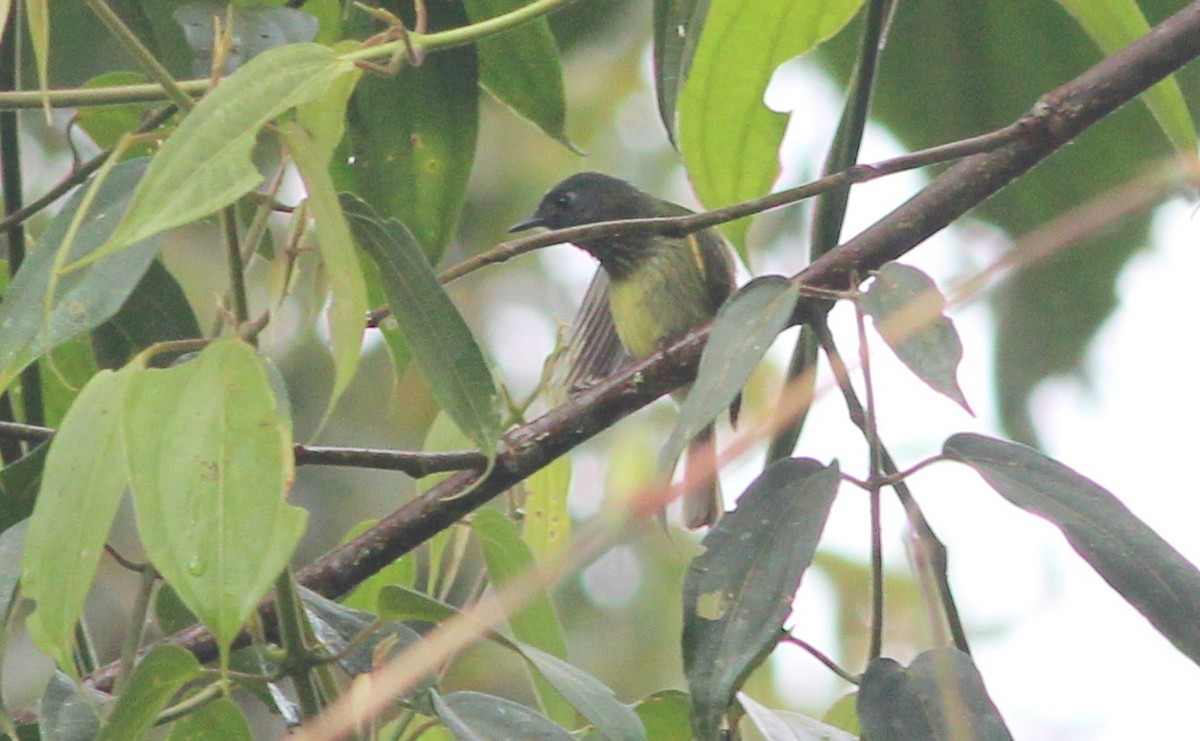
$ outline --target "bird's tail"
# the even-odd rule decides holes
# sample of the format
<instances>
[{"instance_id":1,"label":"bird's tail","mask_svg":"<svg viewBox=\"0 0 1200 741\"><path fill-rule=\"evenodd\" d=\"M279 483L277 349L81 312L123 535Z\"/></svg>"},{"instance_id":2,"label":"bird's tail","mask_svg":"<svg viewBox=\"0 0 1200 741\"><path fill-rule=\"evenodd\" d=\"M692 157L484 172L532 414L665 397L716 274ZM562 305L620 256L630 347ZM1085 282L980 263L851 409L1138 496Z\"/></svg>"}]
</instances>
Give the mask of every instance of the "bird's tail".
<instances>
[{"instance_id":1,"label":"bird's tail","mask_svg":"<svg viewBox=\"0 0 1200 741\"><path fill-rule=\"evenodd\" d=\"M704 471L708 472L703 483L693 487L683 496L683 522L688 529L695 529L714 524L724 511L724 507L717 475L716 458L716 447L712 444L714 437L714 427L710 425L702 430L689 444L685 462L685 480L691 480L694 471Z\"/></svg>"}]
</instances>

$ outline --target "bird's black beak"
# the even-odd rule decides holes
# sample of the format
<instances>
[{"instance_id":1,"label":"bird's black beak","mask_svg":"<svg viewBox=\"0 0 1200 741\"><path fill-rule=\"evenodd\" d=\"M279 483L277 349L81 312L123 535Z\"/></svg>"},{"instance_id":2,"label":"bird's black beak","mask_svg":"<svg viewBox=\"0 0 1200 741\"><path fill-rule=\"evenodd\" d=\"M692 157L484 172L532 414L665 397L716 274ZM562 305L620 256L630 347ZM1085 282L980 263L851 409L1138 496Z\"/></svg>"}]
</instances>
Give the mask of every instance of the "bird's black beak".
<instances>
[{"instance_id":1,"label":"bird's black beak","mask_svg":"<svg viewBox=\"0 0 1200 741\"><path fill-rule=\"evenodd\" d=\"M544 220L542 217L535 215L510 227L508 230L511 233L527 230L534 227L545 226Z\"/></svg>"}]
</instances>

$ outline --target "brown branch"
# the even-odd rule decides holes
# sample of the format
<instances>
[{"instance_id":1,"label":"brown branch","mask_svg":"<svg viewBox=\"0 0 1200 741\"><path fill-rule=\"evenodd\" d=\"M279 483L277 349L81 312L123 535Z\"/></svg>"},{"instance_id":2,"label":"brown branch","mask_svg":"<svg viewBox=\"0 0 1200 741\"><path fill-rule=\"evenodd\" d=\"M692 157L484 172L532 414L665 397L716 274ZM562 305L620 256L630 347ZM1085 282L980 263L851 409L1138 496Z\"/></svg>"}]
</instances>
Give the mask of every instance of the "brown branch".
<instances>
[{"instance_id":1,"label":"brown branch","mask_svg":"<svg viewBox=\"0 0 1200 741\"><path fill-rule=\"evenodd\" d=\"M810 288L841 289L849 285L852 274L863 275L902 255L1004 187L1093 124L1200 54L1200 2L1194 2L1129 46L1043 98L1017 124L1024 134L1001 149L971 157L950 168L918 195L796 276L797 281ZM327 596L336 597L570 449L692 377L709 329L701 326L663 350L590 389L538 419L507 434L493 470L480 482L478 470L460 472L398 509L357 538L330 551L297 574L299 582ZM170 637L170 642L187 647L204 661L216 656L215 644L205 630L196 627ZM88 683L102 687L111 682L117 668L109 665L92 674ZM810 305L802 301L792 321L803 321Z\"/></svg>"}]
</instances>

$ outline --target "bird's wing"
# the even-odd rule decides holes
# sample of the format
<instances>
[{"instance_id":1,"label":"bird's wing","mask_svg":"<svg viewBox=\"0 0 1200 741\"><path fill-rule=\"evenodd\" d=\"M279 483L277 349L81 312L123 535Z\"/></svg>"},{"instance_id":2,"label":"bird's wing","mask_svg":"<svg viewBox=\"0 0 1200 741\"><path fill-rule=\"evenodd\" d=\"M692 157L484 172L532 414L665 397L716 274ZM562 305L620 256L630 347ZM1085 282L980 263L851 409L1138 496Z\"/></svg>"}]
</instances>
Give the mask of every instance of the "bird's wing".
<instances>
[{"instance_id":1,"label":"bird's wing","mask_svg":"<svg viewBox=\"0 0 1200 741\"><path fill-rule=\"evenodd\" d=\"M558 356L550 373L550 387L571 394L595 384L629 361L629 357L620 344L610 312L607 274L599 267L586 292L580 307L568 331L564 349Z\"/></svg>"}]
</instances>

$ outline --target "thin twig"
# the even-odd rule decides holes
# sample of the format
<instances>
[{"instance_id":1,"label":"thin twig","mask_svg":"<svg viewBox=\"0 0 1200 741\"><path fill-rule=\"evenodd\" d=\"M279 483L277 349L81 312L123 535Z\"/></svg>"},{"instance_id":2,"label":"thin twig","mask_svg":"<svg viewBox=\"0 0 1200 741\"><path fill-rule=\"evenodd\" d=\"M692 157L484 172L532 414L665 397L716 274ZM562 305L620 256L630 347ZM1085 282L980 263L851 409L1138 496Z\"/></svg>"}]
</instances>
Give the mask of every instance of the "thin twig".
<instances>
[{"instance_id":1,"label":"thin twig","mask_svg":"<svg viewBox=\"0 0 1200 741\"><path fill-rule=\"evenodd\" d=\"M781 640L796 646L807 652L845 681L855 685L860 684L861 678L843 668L830 657L809 643L789 633L785 633Z\"/></svg>"}]
</instances>

